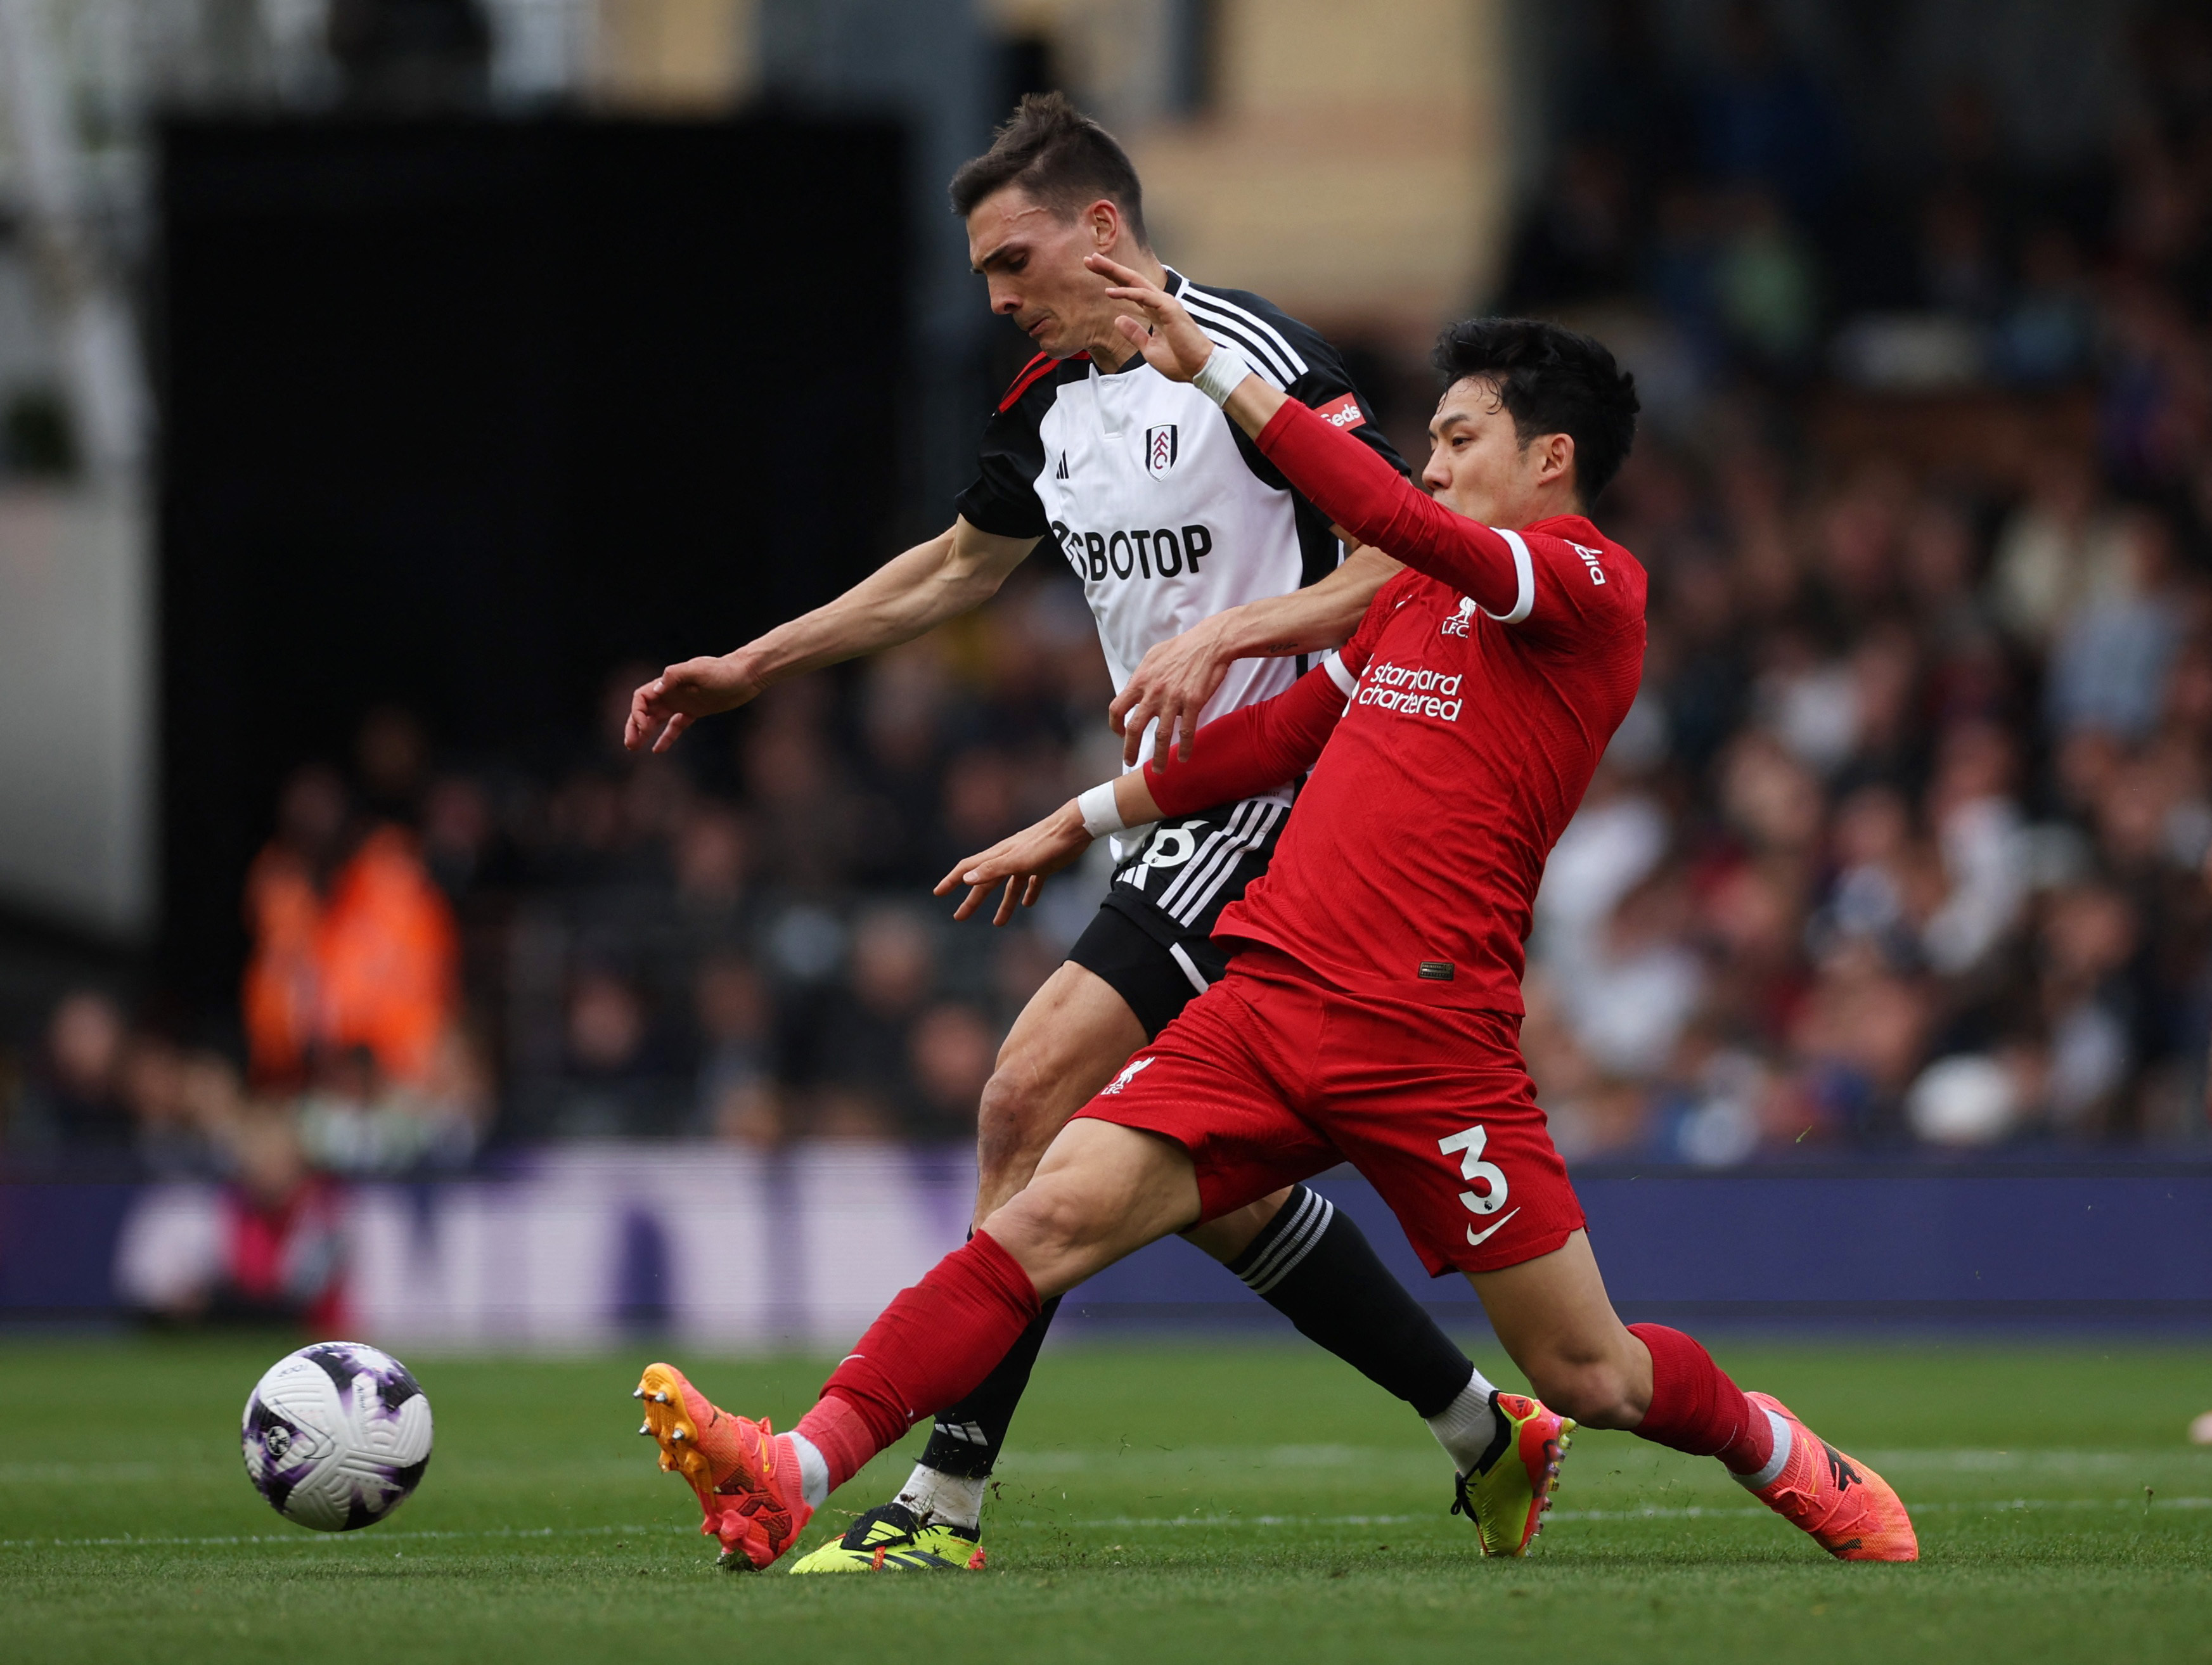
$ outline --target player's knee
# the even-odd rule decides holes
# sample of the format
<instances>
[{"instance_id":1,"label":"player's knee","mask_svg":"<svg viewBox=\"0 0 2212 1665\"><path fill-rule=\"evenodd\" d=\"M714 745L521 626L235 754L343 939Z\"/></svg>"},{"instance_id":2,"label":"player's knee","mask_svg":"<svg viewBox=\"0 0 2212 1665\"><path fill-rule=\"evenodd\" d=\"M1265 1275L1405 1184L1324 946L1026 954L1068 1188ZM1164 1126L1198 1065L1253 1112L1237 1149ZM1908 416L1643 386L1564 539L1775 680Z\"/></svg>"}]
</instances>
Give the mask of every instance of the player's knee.
<instances>
[{"instance_id":1,"label":"player's knee","mask_svg":"<svg viewBox=\"0 0 2212 1665\"><path fill-rule=\"evenodd\" d=\"M986 1228L1028 1265L1050 1265L1097 1241L1110 1228L1114 1212L1106 1201L1067 1176L1047 1176L1010 1200L986 1222Z\"/></svg>"},{"instance_id":2,"label":"player's knee","mask_svg":"<svg viewBox=\"0 0 2212 1665\"><path fill-rule=\"evenodd\" d=\"M1532 1390L1547 1406L1591 1428L1632 1427L1640 1412L1632 1402L1633 1382L1626 1360L1613 1357L1610 1351L1564 1348L1526 1362Z\"/></svg>"},{"instance_id":3,"label":"player's knee","mask_svg":"<svg viewBox=\"0 0 2212 1665\"><path fill-rule=\"evenodd\" d=\"M1032 1168L1057 1129L1049 1124L1042 1098L1029 1073L1001 1067L989 1077L981 1096L978 1115L978 1160L984 1175L997 1175L1020 1163Z\"/></svg>"}]
</instances>

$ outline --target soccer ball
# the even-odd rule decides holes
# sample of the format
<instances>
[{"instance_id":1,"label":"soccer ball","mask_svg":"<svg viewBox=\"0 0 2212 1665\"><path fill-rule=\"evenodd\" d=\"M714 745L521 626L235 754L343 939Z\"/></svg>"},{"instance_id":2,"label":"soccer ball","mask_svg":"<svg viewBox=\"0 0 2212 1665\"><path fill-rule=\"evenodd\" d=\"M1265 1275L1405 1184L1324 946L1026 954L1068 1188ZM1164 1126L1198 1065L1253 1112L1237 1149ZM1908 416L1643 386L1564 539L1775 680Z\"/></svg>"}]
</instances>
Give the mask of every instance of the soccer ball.
<instances>
[{"instance_id":1,"label":"soccer ball","mask_svg":"<svg viewBox=\"0 0 2212 1665\"><path fill-rule=\"evenodd\" d=\"M325 1342L305 1347L280 1360L263 1376L246 1403L242 1426L242 1453L247 1474L264 1498L285 1518L319 1531L349 1531L380 1521L413 1492L427 1468L434 1438L430 1406L413 1376L399 1362L374 1347L351 1342Z\"/></svg>"}]
</instances>

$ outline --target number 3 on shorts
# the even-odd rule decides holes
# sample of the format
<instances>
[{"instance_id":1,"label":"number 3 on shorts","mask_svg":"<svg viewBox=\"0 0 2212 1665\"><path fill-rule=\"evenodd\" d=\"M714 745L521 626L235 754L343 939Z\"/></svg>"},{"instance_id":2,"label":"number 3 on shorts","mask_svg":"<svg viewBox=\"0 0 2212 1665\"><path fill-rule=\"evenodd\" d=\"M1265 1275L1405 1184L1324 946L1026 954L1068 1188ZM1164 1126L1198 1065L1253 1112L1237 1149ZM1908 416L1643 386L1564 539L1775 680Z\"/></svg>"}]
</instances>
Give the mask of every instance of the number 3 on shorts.
<instances>
[{"instance_id":1,"label":"number 3 on shorts","mask_svg":"<svg viewBox=\"0 0 2212 1665\"><path fill-rule=\"evenodd\" d=\"M1481 1159L1487 1139L1485 1127L1478 1125L1438 1140L1438 1148L1443 1155L1461 1154L1460 1170L1463 1179L1486 1188L1482 1192L1468 1189L1459 1193L1459 1200L1472 1212L1479 1216L1492 1216L1504 1206L1509 1192L1508 1180L1498 1165ZM1468 1235L1470 1244L1479 1244L1498 1228L1494 1225L1479 1235L1469 1226Z\"/></svg>"}]
</instances>

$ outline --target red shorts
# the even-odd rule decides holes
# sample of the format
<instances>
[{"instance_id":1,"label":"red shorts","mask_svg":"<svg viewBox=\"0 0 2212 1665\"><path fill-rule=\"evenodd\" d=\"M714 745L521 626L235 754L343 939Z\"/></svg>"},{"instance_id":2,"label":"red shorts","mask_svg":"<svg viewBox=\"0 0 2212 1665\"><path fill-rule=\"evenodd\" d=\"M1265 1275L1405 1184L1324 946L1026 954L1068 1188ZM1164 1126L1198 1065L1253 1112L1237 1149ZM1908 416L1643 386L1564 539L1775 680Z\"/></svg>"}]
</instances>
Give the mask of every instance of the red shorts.
<instances>
[{"instance_id":1,"label":"red shorts","mask_svg":"<svg viewBox=\"0 0 2212 1665\"><path fill-rule=\"evenodd\" d=\"M1180 1143L1194 1159L1205 1218L1222 1214L1348 1160L1388 1201L1429 1272L1498 1270L1556 1250L1585 1221L1520 1055L1515 1015L1334 989L1278 951L1253 947L1235 957L1225 977L1192 1003L1078 1115L1153 1133Z\"/></svg>"}]
</instances>

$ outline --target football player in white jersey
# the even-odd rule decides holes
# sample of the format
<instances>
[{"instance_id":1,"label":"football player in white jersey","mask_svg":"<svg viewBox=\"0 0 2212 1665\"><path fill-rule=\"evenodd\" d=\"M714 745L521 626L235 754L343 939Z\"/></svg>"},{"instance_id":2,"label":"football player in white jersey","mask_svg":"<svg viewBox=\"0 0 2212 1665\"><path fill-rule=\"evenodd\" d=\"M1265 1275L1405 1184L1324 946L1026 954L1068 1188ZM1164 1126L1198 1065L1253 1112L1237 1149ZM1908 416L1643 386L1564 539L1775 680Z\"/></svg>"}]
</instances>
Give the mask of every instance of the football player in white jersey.
<instances>
[{"instance_id":1,"label":"football player in white jersey","mask_svg":"<svg viewBox=\"0 0 2212 1665\"><path fill-rule=\"evenodd\" d=\"M1132 763L1212 716L1278 694L1348 635L1396 563L1373 549L1344 550L1335 532L1200 392L1158 374L1118 335L1106 282L1083 264L1095 252L1135 269L1174 294L1216 339L1237 348L1259 374L1403 467L1324 338L1255 295L1197 285L1162 264L1149 247L1137 174L1115 139L1055 94L1027 97L988 152L963 166L951 188L994 310L1024 331L1039 349L998 404L951 528L894 558L840 598L726 654L675 664L635 692L624 742L661 751L698 718L737 708L785 678L909 640L988 599L1039 543L1048 540L1082 579L1118 693L1112 709ZM1113 884L1093 921L1012 1026L982 1097L979 1115L979 1222L1023 1188L1063 1123L1226 966L1209 934L1217 915L1263 870L1295 786L1277 791L1137 832L1121 843ZM1315 1340L1408 1402L1427 1420L1462 1475L1487 1470L1499 1453L1474 1448L1464 1431L1497 1426L1468 1360L1388 1273L1352 1222L1302 1185L1187 1233ZM939 1417L922 1461L899 1496L795 1565L796 1571L978 1566L981 1498L1056 1301L969 1401Z\"/></svg>"}]
</instances>

